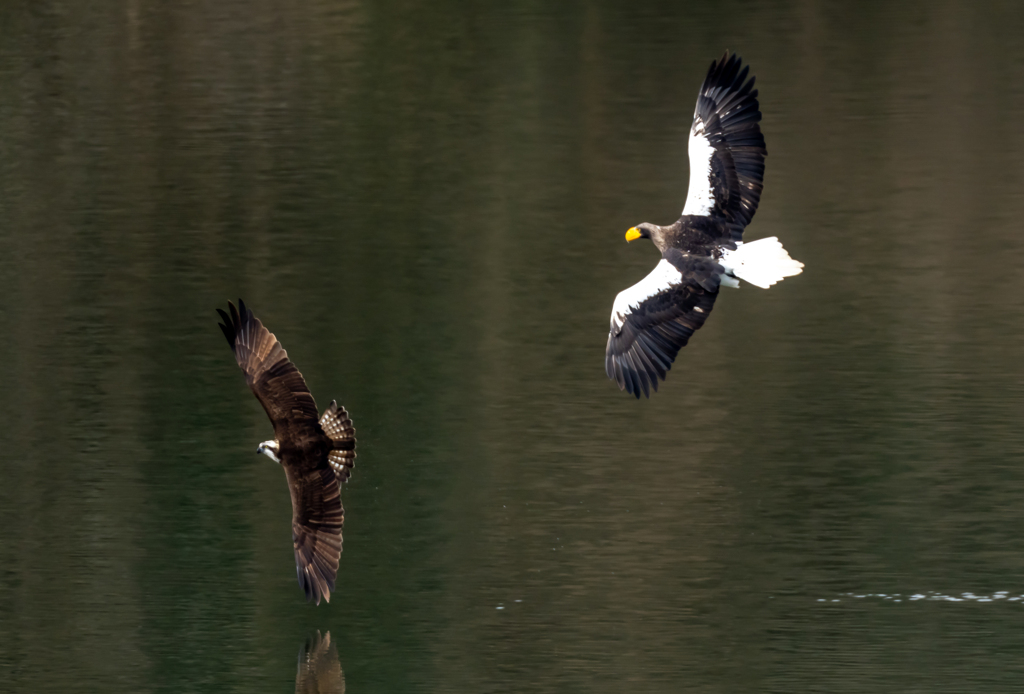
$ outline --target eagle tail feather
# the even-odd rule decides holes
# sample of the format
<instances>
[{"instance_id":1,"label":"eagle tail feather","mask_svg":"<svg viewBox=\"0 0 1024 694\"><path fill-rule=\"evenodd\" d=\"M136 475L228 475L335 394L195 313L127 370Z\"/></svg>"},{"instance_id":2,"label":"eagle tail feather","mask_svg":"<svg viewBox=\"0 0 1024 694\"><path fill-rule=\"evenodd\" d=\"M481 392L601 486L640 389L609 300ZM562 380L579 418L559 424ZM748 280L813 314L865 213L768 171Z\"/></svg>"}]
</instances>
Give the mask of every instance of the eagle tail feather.
<instances>
[{"instance_id":1,"label":"eagle tail feather","mask_svg":"<svg viewBox=\"0 0 1024 694\"><path fill-rule=\"evenodd\" d=\"M735 251L725 251L720 262L729 273L754 285L766 289L784 278L797 275L802 272L804 264L790 257L776 237L770 237L751 242L739 244Z\"/></svg>"}]
</instances>

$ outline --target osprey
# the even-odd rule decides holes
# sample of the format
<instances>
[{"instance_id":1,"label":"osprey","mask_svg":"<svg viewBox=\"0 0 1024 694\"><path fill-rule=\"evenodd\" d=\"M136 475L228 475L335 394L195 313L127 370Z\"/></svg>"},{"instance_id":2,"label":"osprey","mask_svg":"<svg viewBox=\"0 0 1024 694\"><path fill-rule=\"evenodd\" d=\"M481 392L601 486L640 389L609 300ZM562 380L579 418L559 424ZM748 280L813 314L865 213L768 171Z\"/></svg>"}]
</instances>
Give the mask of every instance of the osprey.
<instances>
[{"instance_id":1,"label":"osprey","mask_svg":"<svg viewBox=\"0 0 1024 694\"><path fill-rule=\"evenodd\" d=\"M292 502L292 533L298 580L308 599L329 600L334 587L341 550L344 512L340 496L340 484L348 479L355 460L355 430L346 410L333 401L321 416L302 376L278 341L240 300L238 309L229 301L230 316L221 309L216 309L223 320L221 328L251 389L264 408L274 427L275 438L259 444L257 453L262 453L283 466Z\"/></svg>"},{"instance_id":2,"label":"osprey","mask_svg":"<svg viewBox=\"0 0 1024 694\"><path fill-rule=\"evenodd\" d=\"M699 93L688 145L690 176L686 202L680 219L667 227L644 223L628 229L625 240L650 239L663 257L653 271L638 283L619 293L613 303L606 353L606 375L636 398L658 388L658 379L664 380L680 348L704 323L713 306L721 286L738 287L740 278L762 289L802 271L803 264L790 258L775 236L744 244L741 234L756 212L762 188L766 148L758 123L761 118L753 77L747 80L748 69L737 55L726 52L720 60L712 62Z\"/></svg>"}]
</instances>

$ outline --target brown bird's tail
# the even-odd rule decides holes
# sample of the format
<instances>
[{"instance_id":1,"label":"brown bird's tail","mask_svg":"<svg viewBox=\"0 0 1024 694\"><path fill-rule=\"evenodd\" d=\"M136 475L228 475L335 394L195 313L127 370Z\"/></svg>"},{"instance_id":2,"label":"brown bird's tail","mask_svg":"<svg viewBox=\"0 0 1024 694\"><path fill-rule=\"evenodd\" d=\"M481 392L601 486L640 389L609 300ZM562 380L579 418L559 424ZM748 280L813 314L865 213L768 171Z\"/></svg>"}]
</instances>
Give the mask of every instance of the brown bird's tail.
<instances>
[{"instance_id":1,"label":"brown bird's tail","mask_svg":"<svg viewBox=\"0 0 1024 694\"><path fill-rule=\"evenodd\" d=\"M355 429L349 416L344 407L338 405L334 400L324 412L319 422L326 435L332 440L333 449L328 455L330 465L334 470L339 484L347 480L354 465L356 455L355 448L356 444Z\"/></svg>"}]
</instances>

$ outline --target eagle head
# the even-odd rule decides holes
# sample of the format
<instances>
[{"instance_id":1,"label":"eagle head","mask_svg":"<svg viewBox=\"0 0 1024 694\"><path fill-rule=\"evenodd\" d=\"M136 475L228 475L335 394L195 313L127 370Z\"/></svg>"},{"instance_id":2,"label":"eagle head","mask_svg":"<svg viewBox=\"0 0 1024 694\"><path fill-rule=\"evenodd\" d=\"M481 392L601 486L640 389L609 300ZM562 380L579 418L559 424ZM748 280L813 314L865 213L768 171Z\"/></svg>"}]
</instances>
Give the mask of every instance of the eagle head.
<instances>
[{"instance_id":1,"label":"eagle head","mask_svg":"<svg viewBox=\"0 0 1024 694\"><path fill-rule=\"evenodd\" d=\"M270 440L260 443L257 449L257 454L262 453L277 463L281 463L279 456L280 444L276 439L274 440Z\"/></svg>"},{"instance_id":2,"label":"eagle head","mask_svg":"<svg viewBox=\"0 0 1024 694\"><path fill-rule=\"evenodd\" d=\"M643 223L629 229L626 233L625 237L627 241L631 241L643 238L650 239L656 241L660 240L662 230L659 226L649 223Z\"/></svg>"}]
</instances>

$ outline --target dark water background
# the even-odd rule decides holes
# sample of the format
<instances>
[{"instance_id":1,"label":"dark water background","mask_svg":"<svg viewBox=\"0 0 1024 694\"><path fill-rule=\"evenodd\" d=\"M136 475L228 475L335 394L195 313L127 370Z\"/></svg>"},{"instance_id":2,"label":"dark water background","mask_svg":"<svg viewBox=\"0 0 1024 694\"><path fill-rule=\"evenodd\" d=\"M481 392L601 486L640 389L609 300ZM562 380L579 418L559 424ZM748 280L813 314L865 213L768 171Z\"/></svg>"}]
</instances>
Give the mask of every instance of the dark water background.
<instances>
[{"instance_id":1,"label":"dark water background","mask_svg":"<svg viewBox=\"0 0 1024 694\"><path fill-rule=\"evenodd\" d=\"M0 4L0 572L0 690L7 692L284 692L294 685L296 655L312 633L329 631L350 692L1019 692L1024 686L1024 297L1024 6L1011 3L564 2L60 2ZM650 245L622 241L631 224L674 221L687 188L685 144L697 88L710 61L727 47L739 51L757 74L769 154L763 203L746 238L778 235L807 271L765 292L749 286L725 295L652 401L634 401L604 378L603 352L613 295L647 273L658 257ZM286 489L280 469L253 451L272 432L217 330L214 308L241 295L284 343L322 407L336 397L352 411L361 442L355 474L343 493L347 514L338 590L330 605L305 605L295 580Z\"/></svg>"}]
</instances>

